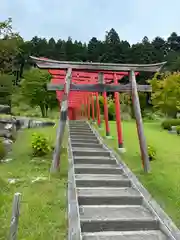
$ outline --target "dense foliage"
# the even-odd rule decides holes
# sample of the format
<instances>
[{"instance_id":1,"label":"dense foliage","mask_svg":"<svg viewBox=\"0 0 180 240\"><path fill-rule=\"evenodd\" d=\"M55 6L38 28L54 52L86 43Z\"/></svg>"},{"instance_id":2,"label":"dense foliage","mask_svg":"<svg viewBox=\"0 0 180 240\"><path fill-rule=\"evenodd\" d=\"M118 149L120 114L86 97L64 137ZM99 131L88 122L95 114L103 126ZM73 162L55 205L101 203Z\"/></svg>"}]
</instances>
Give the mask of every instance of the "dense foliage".
<instances>
[{"instance_id":1,"label":"dense foliage","mask_svg":"<svg viewBox=\"0 0 180 240\"><path fill-rule=\"evenodd\" d=\"M152 97L152 103L154 107L154 108L159 109L165 114L172 117L176 117L177 114L180 109L180 76L179 72L174 72L173 74L169 73L161 74L162 75L156 74L150 82L152 86L153 90Z\"/></svg>"},{"instance_id":2,"label":"dense foliage","mask_svg":"<svg viewBox=\"0 0 180 240\"><path fill-rule=\"evenodd\" d=\"M0 137L0 163L1 161L6 155L6 151L5 146L2 139Z\"/></svg>"},{"instance_id":3,"label":"dense foliage","mask_svg":"<svg viewBox=\"0 0 180 240\"><path fill-rule=\"evenodd\" d=\"M148 79L152 79L150 82L153 89L152 97L149 93L140 93L139 95L143 118L148 115L149 117L154 116L148 113L149 108L151 112L153 106L155 111L159 111L166 115L175 118L180 109L180 75L178 71L180 70L180 36L173 32L167 39L157 37L151 41L145 36L142 41L132 45L127 41L122 40L118 34L113 28L106 32L104 40L99 40L95 37L91 38L87 44L77 40L73 41L70 37L66 40L60 39L55 41L54 38L46 39L35 36L29 41L23 40L20 35L14 32L12 26L12 19L8 20L0 23L0 85L2 87L5 82L10 83L6 88L8 93L6 94L0 88L0 93L2 98L6 95L12 97L12 83L17 86L13 93L18 93L20 98L16 97L16 102L25 102L33 107L40 107L42 116L47 116L47 110L53 108L56 104L55 94L46 92L46 84L50 79L49 73L32 68L33 64L29 56L32 55L39 57L44 57L61 60L96 62L131 63L151 63L167 61L163 74L157 74L153 77L153 73L141 73L137 78L138 83L142 84L146 84ZM122 113L128 113L133 116L131 96L127 94L121 94L120 97ZM114 102L113 97L109 96L108 100L109 112L109 119L111 120L115 118ZM127 83L129 78L123 78L120 83ZM103 103L101 100L101 112L103 109ZM9 73L15 78L9 78ZM7 97L6 102L11 101Z\"/></svg>"},{"instance_id":4,"label":"dense foliage","mask_svg":"<svg viewBox=\"0 0 180 240\"><path fill-rule=\"evenodd\" d=\"M33 156L38 157L46 155L52 150L52 148L48 139L42 134L38 133L34 133L32 136L32 144Z\"/></svg>"},{"instance_id":5,"label":"dense foliage","mask_svg":"<svg viewBox=\"0 0 180 240\"><path fill-rule=\"evenodd\" d=\"M13 32L11 19L0 23L0 71L7 72L11 70L15 72L17 79L21 78L23 74L23 69L29 68L32 63L29 58L30 55L41 57L46 57L58 60L85 61L102 62L127 63L151 63L168 61L167 67L166 69L174 71L180 70L180 37L174 31L166 40L158 36L151 41L145 36L142 41L132 45L126 40L122 40L118 34L113 28L106 32L104 40L98 40L95 36L90 39L88 43L83 43L77 40L73 41L70 36L67 40L60 39L56 41L53 37L49 39L42 38L35 36L29 41L23 40L18 34ZM150 75L148 74L143 74L138 78L143 82Z\"/></svg>"},{"instance_id":6,"label":"dense foliage","mask_svg":"<svg viewBox=\"0 0 180 240\"><path fill-rule=\"evenodd\" d=\"M172 126L180 126L180 119L166 119L168 120L164 120L161 125L163 129L170 130L171 130Z\"/></svg>"},{"instance_id":7,"label":"dense foliage","mask_svg":"<svg viewBox=\"0 0 180 240\"><path fill-rule=\"evenodd\" d=\"M21 88L21 92L24 98L23 99L28 102L27 103L33 107L35 106L39 106L42 114L42 117L47 117L48 109L52 109L53 107L57 105L56 99L56 95L54 91L49 91L48 92L46 84L50 82L51 76L47 71L40 70L36 68L32 68L32 69L28 71L24 74L24 78L21 82L20 86Z\"/></svg>"}]
</instances>

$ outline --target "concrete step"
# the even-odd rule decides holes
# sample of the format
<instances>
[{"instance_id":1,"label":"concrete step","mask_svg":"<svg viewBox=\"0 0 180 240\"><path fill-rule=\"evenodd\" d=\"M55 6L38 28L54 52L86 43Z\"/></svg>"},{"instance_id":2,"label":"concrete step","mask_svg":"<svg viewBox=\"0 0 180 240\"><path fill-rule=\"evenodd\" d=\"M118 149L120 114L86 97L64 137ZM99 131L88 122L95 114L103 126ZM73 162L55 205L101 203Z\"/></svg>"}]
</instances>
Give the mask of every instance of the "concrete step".
<instances>
[{"instance_id":1,"label":"concrete step","mask_svg":"<svg viewBox=\"0 0 180 240\"><path fill-rule=\"evenodd\" d=\"M95 174L76 174L75 177L76 181L76 185L79 189L79 187L88 188L92 187L95 188L103 187L104 188L113 188L118 187L116 188L123 187L131 187L131 182L126 176L122 175L98 175L98 176ZM108 189L107 190L108 192Z\"/></svg>"},{"instance_id":2,"label":"concrete step","mask_svg":"<svg viewBox=\"0 0 180 240\"><path fill-rule=\"evenodd\" d=\"M75 134L73 135L78 134L76 135L83 134L95 134L90 130L82 130L84 131L80 130L70 130L70 134Z\"/></svg>"},{"instance_id":3,"label":"concrete step","mask_svg":"<svg viewBox=\"0 0 180 240\"><path fill-rule=\"evenodd\" d=\"M102 148L102 144L98 143L86 143L82 142L74 143L74 141L71 145L72 147L81 148Z\"/></svg>"},{"instance_id":4,"label":"concrete step","mask_svg":"<svg viewBox=\"0 0 180 240\"><path fill-rule=\"evenodd\" d=\"M83 233L82 234L82 240L166 240L170 239L168 238L160 231L154 231L150 230L152 231L131 231L117 232L119 231L113 232L107 232L109 231L103 232Z\"/></svg>"},{"instance_id":5,"label":"concrete step","mask_svg":"<svg viewBox=\"0 0 180 240\"><path fill-rule=\"evenodd\" d=\"M83 138L90 138L88 137L92 138L96 138L94 134L95 133L70 133L70 137L76 137L76 136L80 137L81 136Z\"/></svg>"},{"instance_id":6,"label":"concrete step","mask_svg":"<svg viewBox=\"0 0 180 240\"><path fill-rule=\"evenodd\" d=\"M75 126L77 125L72 125L68 128L71 130L72 129L76 129L74 130L78 129L82 130L86 129L85 130L87 129L92 131L92 130L88 125L78 126L80 125Z\"/></svg>"},{"instance_id":7,"label":"concrete step","mask_svg":"<svg viewBox=\"0 0 180 240\"><path fill-rule=\"evenodd\" d=\"M87 134L85 133L90 134L92 134L90 133L94 134L92 130L90 129L72 129L74 130L70 129L70 133L79 134L77 133L81 133L84 134L82 133Z\"/></svg>"},{"instance_id":8,"label":"concrete step","mask_svg":"<svg viewBox=\"0 0 180 240\"><path fill-rule=\"evenodd\" d=\"M81 156L74 156L74 159L85 159L90 162L88 163L92 163L90 161L95 159L100 160L104 159L107 160L116 160L110 156L104 156L103 158L100 156L85 156L87 157Z\"/></svg>"},{"instance_id":9,"label":"concrete step","mask_svg":"<svg viewBox=\"0 0 180 240\"><path fill-rule=\"evenodd\" d=\"M84 128L86 127L82 128L78 127L79 128L75 127L77 128L73 127L70 127L70 132L75 132L76 133L80 131L81 132L93 132L91 128L87 127L89 128Z\"/></svg>"},{"instance_id":10,"label":"concrete step","mask_svg":"<svg viewBox=\"0 0 180 240\"><path fill-rule=\"evenodd\" d=\"M87 156L86 158L82 157L83 158L77 157L75 158L74 159L74 164L88 164L86 165L93 164L106 164L117 165L117 163L115 159L105 158L104 157L102 158L103 157L99 158L95 157L96 158L87 159Z\"/></svg>"},{"instance_id":11,"label":"concrete step","mask_svg":"<svg viewBox=\"0 0 180 240\"><path fill-rule=\"evenodd\" d=\"M154 230L159 230L159 222L147 209L142 206L102 206L96 205L98 206L80 206L79 209L81 225L82 232L88 232L111 231L133 231Z\"/></svg>"},{"instance_id":12,"label":"concrete step","mask_svg":"<svg viewBox=\"0 0 180 240\"><path fill-rule=\"evenodd\" d=\"M83 125L79 124L71 124L69 125L71 130L71 128L78 128L83 129L85 128L88 129L86 128L90 129L89 125L87 124L81 124Z\"/></svg>"},{"instance_id":13,"label":"concrete step","mask_svg":"<svg viewBox=\"0 0 180 240\"><path fill-rule=\"evenodd\" d=\"M71 135L71 143L83 142L86 143L99 143L99 140L95 138L83 138L82 136L78 137L79 136L73 137Z\"/></svg>"},{"instance_id":14,"label":"concrete step","mask_svg":"<svg viewBox=\"0 0 180 240\"><path fill-rule=\"evenodd\" d=\"M84 167L81 167L75 166L74 170L75 174L99 174L99 175L103 174L118 175L123 173L123 172L122 168L114 167L116 168L111 168L101 167L103 168L99 167L89 168L89 165L85 164L84 165L83 163Z\"/></svg>"},{"instance_id":15,"label":"concrete step","mask_svg":"<svg viewBox=\"0 0 180 240\"><path fill-rule=\"evenodd\" d=\"M78 135L80 134L72 135L70 133L70 136L72 140L75 139L87 139L87 137L84 135ZM88 140L89 139L93 139L96 140L98 139L94 136L96 135L90 135L92 136L88 136Z\"/></svg>"},{"instance_id":16,"label":"concrete step","mask_svg":"<svg viewBox=\"0 0 180 240\"><path fill-rule=\"evenodd\" d=\"M73 156L85 156L83 157L90 156L100 156L98 157L102 156L100 157L110 156L110 152L109 152L104 149L96 150L98 149L84 149L86 148L82 149L77 149L73 148L72 151L73 149Z\"/></svg>"},{"instance_id":17,"label":"concrete step","mask_svg":"<svg viewBox=\"0 0 180 240\"><path fill-rule=\"evenodd\" d=\"M89 165L85 164L75 164L74 168L75 174L96 174L101 175L101 174L118 175L124 173L122 168L115 165L104 165L88 164ZM110 166L112 167L109 167Z\"/></svg>"},{"instance_id":18,"label":"concrete step","mask_svg":"<svg viewBox=\"0 0 180 240\"><path fill-rule=\"evenodd\" d=\"M95 188L89 187L85 188L77 188L78 200L80 205L141 205L143 201L143 199L141 195L134 189L130 187L108 188L107 187L101 188L93 187Z\"/></svg>"}]
</instances>

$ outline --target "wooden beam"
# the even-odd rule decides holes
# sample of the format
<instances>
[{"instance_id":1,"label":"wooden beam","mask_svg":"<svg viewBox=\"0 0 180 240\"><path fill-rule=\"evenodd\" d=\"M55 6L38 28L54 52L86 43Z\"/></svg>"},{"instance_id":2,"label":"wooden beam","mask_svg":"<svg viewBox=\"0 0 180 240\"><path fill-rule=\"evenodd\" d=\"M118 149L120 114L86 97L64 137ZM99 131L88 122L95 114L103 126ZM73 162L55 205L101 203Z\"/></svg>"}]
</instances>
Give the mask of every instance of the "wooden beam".
<instances>
[{"instance_id":1,"label":"wooden beam","mask_svg":"<svg viewBox=\"0 0 180 240\"><path fill-rule=\"evenodd\" d=\"M59 168L60 162L60 153L62 145L64 133L65 131L66 122L68 113L68 97L70 89L70 84L71 80L72 70L73 69L69 68L66 75L65 84L64 89L63 100L61 104L60 116L57 130L56 137L55 149L54 150L52 163L50 171L52 173L57 172Z\"/></svg>"},{"instance_id":2,"label":"wooden beam","mask_svg":"<svg viewBox=\"0 0 180 240\"><path fill-rule=\"evenodd\" d=\"M139 99L137 87L135 73L132 71L131 70L129 78L132 85L132 100L134 111L135 116L136 120L137 129L139 140L140 147L142 160L143 162L144 172L147 173L150 171L150 165L149 161L148 150L146 142L146 140L143 127L143 122L141 112Z\"/></svg>"},{"instance_id":3,"label":"wooden beam","mask_svg":"<svg viewBox=\"0 0 180 240\"><path fill-rule=\"evenodd\" d=\"M147 72L159 72L166 62L151 64L124 64L104 63L98 63L94 62L94 63L82 62L78 62L58 61L47 59L49 60L47 60L31 56L31 59L35 61L38 67L42 69L66 69L71 68L75 70L83 71L86 70L91 71L95 70L104 71L135 71L140 72L138 71Z\"/></svg>"},{"instance_id":4,"label":"wooden beam","mask_svg":"<svg viewBox=\"0 0 180 240\"><path fill-rule=\"evenodd\" d=\"M131 92L131 88L132 89L130 84L124 85L119 85L121 84L116 85L112 85L108 84L96 83L98 84L70 84L70 91L74 91L91 92ZM64 89L64 85L60 84L47 84L47 89L51 91L55 91L57 90L61 91ZM139 85L138 84L137 89L139 92L150 92L152 91L152 87L149 85Z\"/></svg>"}]
</instances>

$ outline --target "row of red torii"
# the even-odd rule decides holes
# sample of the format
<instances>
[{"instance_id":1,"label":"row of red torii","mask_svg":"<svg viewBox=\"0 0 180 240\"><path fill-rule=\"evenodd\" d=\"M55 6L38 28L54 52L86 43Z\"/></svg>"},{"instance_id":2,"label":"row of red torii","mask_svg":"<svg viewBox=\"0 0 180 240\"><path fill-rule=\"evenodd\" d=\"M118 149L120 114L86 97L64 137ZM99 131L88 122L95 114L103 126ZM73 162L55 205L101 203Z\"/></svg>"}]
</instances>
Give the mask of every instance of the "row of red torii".
<instances>
[{"instance_id":1,"label":"row of red torii","mask_svg":"<svg viewBox=\"0 0 180 240\"><path fill-rule=\"evenodd\" d=\"M67 117L70 120L74 120L84 118L90 119L90 111L92 114L92 120L95 121L94 97L96 97L96 111L97 123L100 128L101 124L99 98L99 93L102 93L104 101L104 117L106 132L106 136L110 138L110 131L108 119L108 113L107 92L114 92L115 106L116 121L118 141L118 146L119 150L124 151L123 142L119 95L119 92L129 92L132 96L132 100L136 122L139 141L142 161L143 168L146 173L150 171L149 159L146 141L144 133L141 113L138 92L151 92L151 85L137 85L136 80L136 76L141 72L159 72L165 63L149 64L141 65L143 64L121 64L97 63L57 61L45 58L41 58L31 57L40 69L47 69L52 76L51 83L47 86L48 90L55 91L58 100L61 106L60 117L57 132L56 144L53 156L53 159L51 168L51 172L54 172L58 170L60 163L60 152L65 129ZM129 76L130 84L122 85L117 82L125 76Z\"/></svg>"}]
</instances>

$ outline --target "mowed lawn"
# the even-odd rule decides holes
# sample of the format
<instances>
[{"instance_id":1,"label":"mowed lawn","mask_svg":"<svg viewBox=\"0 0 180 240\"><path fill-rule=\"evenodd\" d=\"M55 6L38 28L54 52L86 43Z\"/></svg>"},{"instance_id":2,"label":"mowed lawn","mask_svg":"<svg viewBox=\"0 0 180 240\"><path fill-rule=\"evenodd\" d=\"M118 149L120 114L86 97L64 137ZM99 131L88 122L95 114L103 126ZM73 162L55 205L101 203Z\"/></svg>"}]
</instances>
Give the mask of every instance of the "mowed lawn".
<instances>
[{"instance_id":1,"label":"mowed lawn","mask_svg":"<svg viewBox=\"0 0 180 240\"><path fill-rule=\"evenodd\" d=\"M149 191L154 198L172 219L174 220L178 227L180 227L180 136L170 134L166 131L161 129L160 123L145 123L144 126L146 138L148 143L156 149L157 153L157 159L151 162L151 172L147 176L143 173L140 154L139 146L135 122L123 122L123 131L124 145L127 151L122 157L123 160L136 175L143 184ZM105 140L107 144L117 150L117 147L116 122L110 122L111 135L115 138L111 140ZM103 126L103 130L100 130L101 135L105 136L104 124Z\"/></svg>"},{"instance_id":2,"label":"mowed lawn","mask_svg":"<svg viewBox=\"0 0 180 240\"><path fill-rule=\"evenodd\" d=\"M14 193L19 191L22 195L22 198L20 210L20 214L18 234L18 239L35 240L62 240L66 239L67 223L66 211L67 203L66 195L67 183L68 164L66 146L61 156L61 162L62 164L60 173L52 176L49 175L49 170L52 158L52 153L48 156L36 159L32 159L31 152L31 138L33 132L43 132L50 140L54 145L56 128L48 127L49 128L33 129L27 129L19 132L17 140L13 147L12 158L13 160L7 163L0 163L0 240L7 239L10 223L12 208L12 202ZM18 183L12 184L8 183L8 179L12 179L15 178L19 179ZM31 182L38 177L43 177L46 179L36 182ZM64 145L66 145L67 139L67 135L65 138Z\"/></svg>"}]
</instances>

